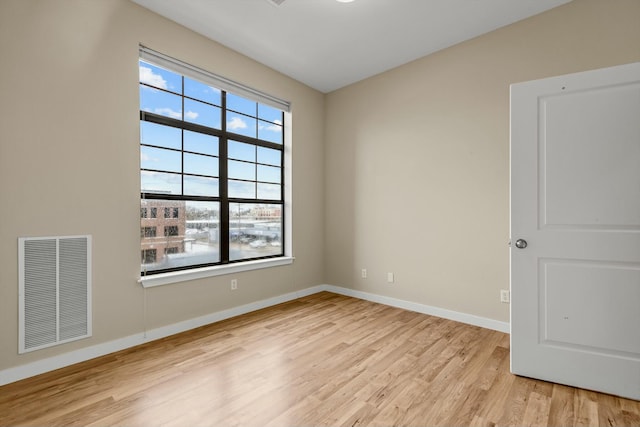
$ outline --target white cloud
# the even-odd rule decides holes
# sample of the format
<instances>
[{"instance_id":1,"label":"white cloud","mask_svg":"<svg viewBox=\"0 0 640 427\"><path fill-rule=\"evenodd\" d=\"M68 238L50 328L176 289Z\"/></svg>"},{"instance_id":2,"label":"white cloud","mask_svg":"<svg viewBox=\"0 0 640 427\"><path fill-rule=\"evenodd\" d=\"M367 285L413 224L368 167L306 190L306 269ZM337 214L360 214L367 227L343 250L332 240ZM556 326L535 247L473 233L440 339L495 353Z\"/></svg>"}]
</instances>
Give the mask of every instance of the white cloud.
<instances>
[{"instance_id":1,"label":"white cloud","mask_svg":"<svg viewBox=\"0 0 640 427\"><path fill-rule=\"evenodd\" d=\"M185 114L185 118L187 118L193 120L197 118L198 117L198 113L197 112L187 111Z\"/></svg>"},{"instance_id":2,"label":"white cloud","mask_svg":"<svg viewBox=\"0 0 640 427\"><path fill-rule=\"evenodd\" d=\"M274 120L274 124L267 126L261 126L260 128L275 132L281 132L282 130L282 126L281 128L282 122L279 120Z\"/></svg>"},{"instance_id":3,"label":"white cloud","mask_svg":"<svg viewBox=\"0 0 640 427\"><path fill-rule=\"evenodd\" d=\"M182 119L182 112L173 110L167 107L161 108L155 108L153 111L154 113L170 117L176 119ZM185 118L192 120L194 120L200 115L196 112L188 111L185 114Z\"/></svg>"},{"instance_id":4,"label":"white cloud","mask_svg":"<svg viewBox=\"0 0 640 427\"><path fill-rule=\"evenodd\" d=\"M227 128L233 130L240 129L244 129L248 127L246 122L244 122L241 118L236 116L231 119L231 120L227 122Z\"/></svg>"},{"instance_id":5,"label":"white cloud","mask_svg":"<svg viewBox=\"0 0 640 427\"><path fill-rule=\"evenodd\" d=\"M146 153L142 152L141 153L141 161L145 162L151 160L150 158Z\"/></svg>"},{"instance_id":6,"label":"white cloud","mask_svg":"<svg viewBox=\"0 0 640 427\"><path fill-rule=\"evenodd\" d=\"M154 111L157 114L168 116L175 119L181 119L182 115L181 111L175 111L170 108L166 107L162 108L155 108Z\"/></svg>"},{"instance_id":7,"label":"white cloud","mask_svg":"<svg viewBox=\"0 0 640 427\"><path fill-rule=\"evenodd\" d=\"M139 69L139 74L140 82L164 89L167 89L167 83L165 79L161 75L153 73L153 71L151 68L140 66Z\"/></svg>"}]
</instances>

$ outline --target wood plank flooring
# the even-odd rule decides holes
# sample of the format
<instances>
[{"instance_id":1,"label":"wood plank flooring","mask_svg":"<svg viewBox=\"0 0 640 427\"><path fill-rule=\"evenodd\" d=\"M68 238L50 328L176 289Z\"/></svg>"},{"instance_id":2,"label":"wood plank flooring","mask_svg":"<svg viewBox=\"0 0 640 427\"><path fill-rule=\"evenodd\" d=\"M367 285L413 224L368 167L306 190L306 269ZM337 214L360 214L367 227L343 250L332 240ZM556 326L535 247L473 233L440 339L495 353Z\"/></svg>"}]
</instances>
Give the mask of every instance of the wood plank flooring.
<instances>
[{"instance_id":1,"label":"wood plank flooring","mask_svg":"<svg viewBox=\"0 0 640 427\"><path fill-rule=\"evenodd\" d=\"M35 377L0 387L0 426L28 425L43 426L378 426L493 426L497 425L584 426L640 426L640 402L520 377L509 374L509 338L506 334L352 298L323 292Z\"/></svg>"}]
</instances>

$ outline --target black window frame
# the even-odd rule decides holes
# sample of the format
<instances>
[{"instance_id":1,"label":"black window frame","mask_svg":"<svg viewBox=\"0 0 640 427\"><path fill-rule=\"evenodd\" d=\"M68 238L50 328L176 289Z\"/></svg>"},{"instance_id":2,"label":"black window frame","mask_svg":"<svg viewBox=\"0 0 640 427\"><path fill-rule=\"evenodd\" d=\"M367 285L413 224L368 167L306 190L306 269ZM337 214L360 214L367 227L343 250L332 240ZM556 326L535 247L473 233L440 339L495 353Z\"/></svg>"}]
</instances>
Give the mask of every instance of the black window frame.
<instances>
[{"instance_id":1,"label":"black window frame","mask_svg":"<svg viewBox=\"0 0 640 427\"><path fill-rule=\"evenodd\" d=\"M142 110L140 105L139 118L141 123L146 122L181 129L182 147L179 151L183 155L190 152L184 149L184 132L189 131L217 137L219 151L217 156L219 190L217 196L203 196L166 194L141 191L141 200L198 201L217 202L219 207L219 221L220 235L219 240L220 262L184 266L147 271L142 263L141 270L142 276L221 265L236 264L258 260L285 257L286 251L286 217L285 178L286 174L285 149L285 121L287 117L284 110L280 110L282 140L278 143L257 138L259 133L256 127L256 138L232 132L227 129L227 112L255 119L257 127L266 120L260 118L258 112L260 101L218 88L221 94L220 106L184 94L184 78L193 78L176 70L161 66L161 68L182 76L182 90L181 94L139 82L139 86L146 86L154 90L164 91L181 97L184 111L184 100L192 100L221 108L221 121L219 129ZM256 198L228 197L228 184L231 179L228 176L228 143L234 141L280 151L280 200L258 198L258 183L274 184L274 182L258 181L258 175L252 182L256 187ZM256 257L231 260L229 251L231 243L230 234L231 222L229 213L231 204L235 203L257 205L278 205L280 209L280 242L279 253ZM257 103L255 116L227 108L227 96L228 92ZM165 208L164 219L176 219L175 208L167 216L167 210L172 208ZM274 166L258 162L257 157L254 166ZM184 172L184 167L179 176L192 175ZM143 144L141 139L140 146L156 147L156 146ZM145 63L154 64L146 59L139 58ZM140 167L140 171L151 170Z\"/></svg>"}]
</instances>

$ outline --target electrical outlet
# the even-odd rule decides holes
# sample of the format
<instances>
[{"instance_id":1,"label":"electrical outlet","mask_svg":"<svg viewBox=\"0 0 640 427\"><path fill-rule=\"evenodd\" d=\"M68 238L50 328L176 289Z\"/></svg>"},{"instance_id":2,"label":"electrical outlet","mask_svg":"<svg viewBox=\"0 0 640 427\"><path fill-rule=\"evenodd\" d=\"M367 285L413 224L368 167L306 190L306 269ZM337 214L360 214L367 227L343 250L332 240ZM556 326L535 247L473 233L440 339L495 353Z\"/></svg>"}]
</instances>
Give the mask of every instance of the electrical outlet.
<instances>
[{"instance_id":1,"label":"electrical outlet","mask_svg":"<svg viewBox=\"0 0 640 427\"><path fill-rule=\"evenodd\" d=\"M231 290L237 290L238 284L238 283L237 279L232 279L231 282Z\"/></svg>"},{"instance_id":2,"label":"electrical outlet","mask_svg":"<svg viewBox=\"0 0 640 427\"><path fill-rule=\"evenodd\" d=\"M503 303L510 303L510 291L508 290L500 290L500 301Z\"/></svg>"},{"instance_id":3,"label":"electrical outlet","mask_svg":"<svg viewBox=\"0 0 640 427\"><path fill-rule=\"evenodd\" d=\"M361 271L361 278L366 279L367 277L367 269L363 268Z\"/></svg>"},{"instance_id":4,"label":"electrical outlet","mask_svg":"<svg viewBox=\"0 0 640 427\"><path fill-rule=\"evenodd\" d=\"M387 274L387 282L390 283L394 283L394 273L390 272L388 273Z\"/></svg>"}]
</instances>

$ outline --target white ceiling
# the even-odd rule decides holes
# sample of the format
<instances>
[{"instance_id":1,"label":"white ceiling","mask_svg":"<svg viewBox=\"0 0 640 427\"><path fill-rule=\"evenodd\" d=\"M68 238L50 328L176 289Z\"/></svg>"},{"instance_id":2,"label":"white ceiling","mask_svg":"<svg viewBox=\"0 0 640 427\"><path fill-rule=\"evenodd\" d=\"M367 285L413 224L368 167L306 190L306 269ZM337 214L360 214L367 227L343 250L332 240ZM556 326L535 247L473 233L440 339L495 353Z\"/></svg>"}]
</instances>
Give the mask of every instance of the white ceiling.
<instances>
[{"instance_id":1,"label":"white ceiling","mask_svg":"<svg viewBox=\"0 0 640 427\"><path fill-rule=\"evenodd\" d=\"M566 3L572 0L356 0L351 3L341 3L335 0L285 0L277 7L272 0L132 0L139 4L226 46L320 91L326 93L456 44Z\"/></svg>"}]
</instances>

